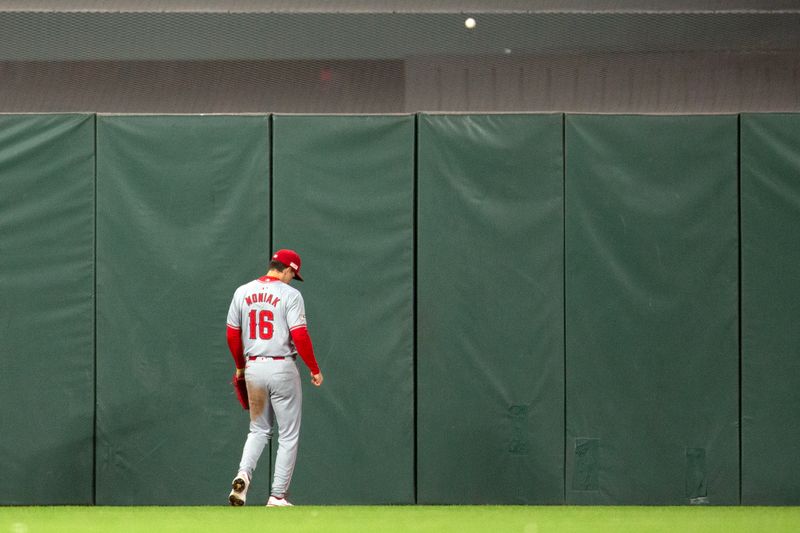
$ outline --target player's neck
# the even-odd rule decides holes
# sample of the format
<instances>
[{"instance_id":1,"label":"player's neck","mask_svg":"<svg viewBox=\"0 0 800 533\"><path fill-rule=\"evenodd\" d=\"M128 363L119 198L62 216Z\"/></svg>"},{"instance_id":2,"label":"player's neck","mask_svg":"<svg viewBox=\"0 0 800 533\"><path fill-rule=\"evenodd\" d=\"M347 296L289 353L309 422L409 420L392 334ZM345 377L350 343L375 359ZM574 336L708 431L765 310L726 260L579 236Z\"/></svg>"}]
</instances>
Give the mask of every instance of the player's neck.
<instances>
[{"instance_id":1,"label":"player's neck","mask_svg":"<svg viewBox=\"0 0 800 533\"><path fill-rule=\"evenodd\" d=\"M286 271L282 272L275 270L269 270L266 275L266 278L288 283L290 279L286 274Z\"/></svg>"}]
</instances>

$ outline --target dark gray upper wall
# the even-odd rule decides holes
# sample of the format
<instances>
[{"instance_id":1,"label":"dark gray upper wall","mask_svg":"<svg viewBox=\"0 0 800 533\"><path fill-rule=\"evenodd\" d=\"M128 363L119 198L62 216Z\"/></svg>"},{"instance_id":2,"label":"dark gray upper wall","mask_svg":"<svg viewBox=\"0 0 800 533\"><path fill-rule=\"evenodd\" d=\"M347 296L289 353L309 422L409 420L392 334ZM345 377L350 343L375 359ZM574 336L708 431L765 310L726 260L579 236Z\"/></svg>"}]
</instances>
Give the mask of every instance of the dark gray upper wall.
<instances>
[{"instance_id":1,"label":"dark gray upper wall","mask_svg":"<svg viewBox=\"0 0 800 533\"><path fill-rule=\"evenodd\" d=\"M548 11L565 12L588 11L592 12L649 11L667 12L672 11L770 11L793 10L798 8L796 0L492 0L281 0L53 0L0 0L0 10L90 11L177 12L306 12L436 13L541 12Z\"/></svg>"},{"instance_id":2,"label":"dark gray upper wall","mask_svg":"<svg viewBox=\"0 0 800 533\"><path fill-rule=\"evenodd\" d=\"M552 7L562 2L500 2L502 9L488 10L489 2L433 2L424 9L425 2L329 2L324 10L322 2L232 2L225 11L210 9L211 2L167 1L68 2L69 9L57 2L41 0L37 2L0 2L0 61L119 61L142 60L186 61L219 60L378 60L453 55L502 55L506 49L520 54L565 53L651 52L772 51L800 50L800 9L788 9L799 2L677 2L657 7L658 2L565 2L558 11ZM464 27L464 12L474 16L479 24L472 31ZM403 11L387 12L388 6L403 4ZM420 10L410 11L412 4Z\"/></svg>"},{"instance_id":3,"label":"dark gray upper wall","mask_svg":"<svg viewBox=\"0 0 800 533\"><path fill-rule=\"evenodd\" d=\"M0 0L0 112L36 112L229 113L252 112L374 113L427 111L484 112L731 113L746 111L800 111L800 0L615 0L476 1L472 0L338 1L174 0ZM467 15L478 20L474 30L464 26Z\"/></svg>"}]
</instances>

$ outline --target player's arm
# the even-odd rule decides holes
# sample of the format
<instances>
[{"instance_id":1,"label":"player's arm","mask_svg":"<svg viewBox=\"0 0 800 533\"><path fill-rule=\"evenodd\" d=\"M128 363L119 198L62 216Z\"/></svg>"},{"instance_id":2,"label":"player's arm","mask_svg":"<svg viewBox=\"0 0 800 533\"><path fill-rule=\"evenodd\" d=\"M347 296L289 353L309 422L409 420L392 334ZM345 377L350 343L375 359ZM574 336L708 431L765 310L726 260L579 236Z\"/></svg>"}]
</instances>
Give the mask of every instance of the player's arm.
<instances>
[{"instance_id":1,"label":"player's arm","mask_svg":"<svg viewBox=\"0 0 800 533\"><path fill-rule=\"evenodd\" d=\"M234 294L233 298L230 305L227 318L227 331L226 333L228 346L236 365L236 377L243 377L245 364L243 343L241 335L241 300L242 286Z\"/></svg>"},{"instance_id":2,"label":"player's arm","mask_svg":"<svg viewBox=\"0 0 800 533\"><path fill-rule=\"evenodd\" d=\"M289 327L291 337L297 351L311 372L312 382L315 386L321 385L323 379L313 351L313 346L307 331L306 315L304 302L302 296L298 291L294 291L287 300L287 323Z\"/></svg>"},{"instance_id":3,"label":"player's arm","mask_svg":"<svg viewBox=\"0 0 800 533\"><path fill-rule=\"evenodd\" d=\"M243 343L241 337L241 330L230 325L227 325L227 331L226 333L228 346L236 365L236 373L238 378L244 375L244 370L245 364L243 352L244 350Z\"/></svg>"},{"instance_id":4,"label":"player's arm","mask_svg":"<svg viewBox=\"0 0 800 533\"><path fill-rule=\"evenodd\" d=\"M298 326L290 330L292 340L298 353L311 372L312 382L315 386L320 386L324 380L315 357L313 347L310 336L308 334L306 326Z\"/></svg>"}]
</instances>

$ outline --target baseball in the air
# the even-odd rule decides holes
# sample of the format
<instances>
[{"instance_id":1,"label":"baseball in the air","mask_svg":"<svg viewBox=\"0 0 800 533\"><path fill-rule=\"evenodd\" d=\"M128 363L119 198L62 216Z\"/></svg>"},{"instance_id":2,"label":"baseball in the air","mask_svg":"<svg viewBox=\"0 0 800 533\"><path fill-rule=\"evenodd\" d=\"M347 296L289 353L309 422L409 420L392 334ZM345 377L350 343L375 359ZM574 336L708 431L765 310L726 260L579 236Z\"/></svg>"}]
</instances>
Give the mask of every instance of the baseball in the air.
<instances>
[{"instance_id":1,"label":"baseball in the air","mask_svg":"<svg viewBox=\"0 0 800 533\"><path fill-rule=\"evenodd\" d=\"M471 29L472 29L476 26L476 22L475 19L470 17L465 20L464 25L465 23L466 28Z\"/></svg>"}]
</instances>

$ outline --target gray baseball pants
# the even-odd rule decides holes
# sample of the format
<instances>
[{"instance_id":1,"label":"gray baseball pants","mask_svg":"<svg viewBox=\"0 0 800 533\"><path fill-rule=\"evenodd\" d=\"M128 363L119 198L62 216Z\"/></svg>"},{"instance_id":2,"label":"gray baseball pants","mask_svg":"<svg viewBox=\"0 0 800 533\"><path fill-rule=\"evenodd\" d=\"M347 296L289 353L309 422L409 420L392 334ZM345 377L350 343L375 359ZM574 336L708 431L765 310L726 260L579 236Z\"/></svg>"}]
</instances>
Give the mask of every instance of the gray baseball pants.
<instances>
[{"instance_id":1,"label":"gray baseball pants","mask_svg":"<svg viewBox=\"0 0 800 533\"><path fill-rule=\"evenodd\" d=\"M278 497L285 497L290 484L296 461L301 423L302 393L299 372L293 359L276 360L269 358L260 358L247 363L245 374L249 395L251 399L251 419L248 436L244 446L239 470L247 472L251 478L260 457L267 443L272 437L274 421L278 426L278 445L271 494ZM266 396L261 410L253 409L253 400L259 393Z\"/></svg>"}]
</instances>

